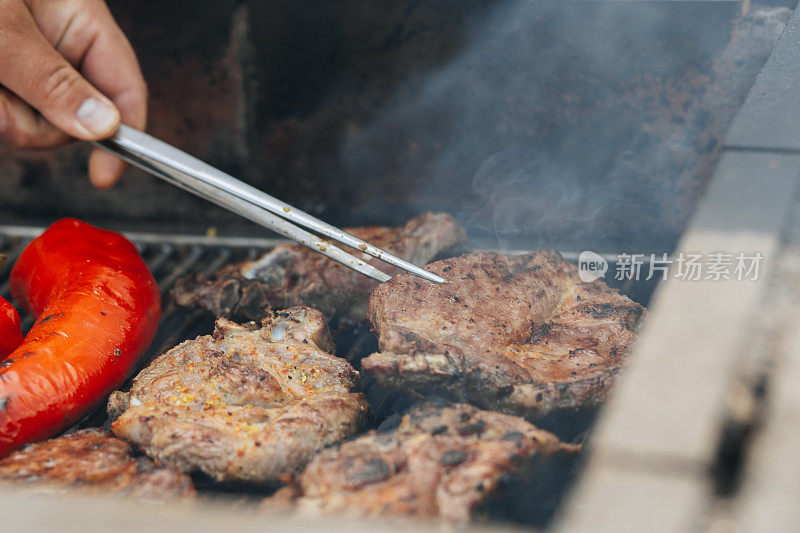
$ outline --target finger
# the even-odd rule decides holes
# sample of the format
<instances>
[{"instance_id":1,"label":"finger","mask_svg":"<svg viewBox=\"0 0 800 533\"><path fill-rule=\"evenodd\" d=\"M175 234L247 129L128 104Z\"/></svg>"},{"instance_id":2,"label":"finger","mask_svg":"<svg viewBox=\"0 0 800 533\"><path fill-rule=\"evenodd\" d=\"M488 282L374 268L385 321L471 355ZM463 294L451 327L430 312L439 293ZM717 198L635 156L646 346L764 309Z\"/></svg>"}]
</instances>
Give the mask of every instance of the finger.
<instances>
[{"instance_id":1,"label":"finger","mask_svg":"<svg viewBox=\"0 0 800 533\"><path fill-rule=\"evenodd\" d=\"M138 129L145 130L147 115L147 87L134 52L125 36L114 20L104 2L98 2L97 21L102 30L91 43L82 61L82 72L115 103L120 111L123 122ZM117 182L127 168L127 164L118 158L101 150L96 150L90 158L89 171L90 180L97 188L108 188Z\"/></svg>"},{"instance_id":2,"label":"finger","mask_svg":"<svg viewBox=\"0 0 800 533\"><path fill-rule=\"evenodd\" d=\"M133 49L105 4L99 0L84 0L77 3L79 8L76 13L63 13L63 4L44 0L36 0L31 3L31 9L45 36L70 63L79 67L82 73L100 90L116 104L121 114L122 122L139 129L145 129L147 112L147 88ZM107 188L114 184L127 168L127 164L107 152L96 150L89 159L89 175L93 184L100 188ZM57 23L51 21L69 21Z\"/></svg>"},{"instance_id":3,"label":"finger","mask_svg":"<svg viewBox=\"0 0 800 533\"><path fill-rule=\"evenodd\" d=\"M19 148L32 149L50 148L58 145L70 139L65 133L55 127L26 103L12 93L0 87L0 135L8 143Z\"/></svg>"},{"instance_id":4,"label":"finger","mask_svg":"<svg viewBox=\"0 0 800 533\"><path fill-rule=\"evenodd\" d=\"M55 126L72 136L87 140L103 138L112 134L119 123L120 115L114 104L81 76L50 44L42 34L24 4L16 0L0 0L0 48L3 52L0 56L0 83L12 91L35 108Z\"/></svg>"},{"instance_id":5,"label":"finger","mask_svg":"<svg viewBox=\"0 0 800 533\"><path fill-rule=\"evenodd\" d=\"M89 175L91 183L97 188L101 189L105 189L114 185L128 167L126 163L117 157L101 149L95 149L90 156L89 161Z\"/></svg>"},{"instance_id":6,"label":"finger","mask_svg":"<svg viewBox=\"0 0 800 533\"><path fill-rule=\"evenodd\" d=\"M29 0L31 11L48 41L98 89L117 105L123 122L138 129L145 129L147 113L147 88L133 49L122 31L116 23L103 0L76 0L72 2L54 2L50 0Z\"/></svg>"}]
</instances>

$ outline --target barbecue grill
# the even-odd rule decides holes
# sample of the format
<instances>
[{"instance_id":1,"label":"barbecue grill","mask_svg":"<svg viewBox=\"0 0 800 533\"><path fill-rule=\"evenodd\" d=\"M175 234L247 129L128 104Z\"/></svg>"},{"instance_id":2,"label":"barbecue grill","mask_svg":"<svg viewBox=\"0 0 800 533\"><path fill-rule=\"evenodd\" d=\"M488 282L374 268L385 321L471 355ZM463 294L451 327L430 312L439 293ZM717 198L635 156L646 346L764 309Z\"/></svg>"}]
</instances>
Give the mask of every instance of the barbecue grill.
<instances>
[{"instance_id":1,"label":"barbecue grill","mask_svg":"<svg viewBox=\"0 0 800 533\"><path fill-rule=\"evenodd\" d=\"M132 232L127 235L136 245L156 279L164 301L169 303L169 293L176 280L191 272L209 276L230 262L254 259L279 244L290 242L282 239L252 238L225 238L187 235ZM579 467L578 461L561 458L536 465L535 483L509 481L513 498L499 499L490 503L490 511L500 519L513 519L535 525L542 525L550 519ZM159 330L148 351L135 369L133 376L156 357L185 340L211 333L215 316L202 310L190 310L166 303ZM0 296L10 300L8 276L15 260L27 244L45 229L36 227L0 226L0 254L6 255L7 262L0 271ZM370 401L373 427L377 427L388 418L409 406L409 401L402 395L385 390L364 376L362 388ZM378 349L373 334L367 327L360 326L337 336L337 354L353 361ZM578 415L556 416L538 422L539 426L556 431L566 440L582 440L595 415L593 410ZM655 276L649 280L609 280L610 284L638 302L647 303L659 280ZM100 405L70 430L101 425L107 421L104 405ZM201 490L212 493L233 491L228 487L218 487L200 476L195 482ZM23 330L27 332L35 320L20 308ZM521 500L533 496L542 503L533 506L520 506ZM262 492L252 487L236 488L246 495L259 496ZM562 251L565 258L574 262L578 261L579 251ZM616 269L615 254L605 254L612 272ZM525 250L503 250L505 254L525 253ZM130 387L128 382L122 389Z\"/></svg>"},{"instance_id":2,"label":"barbecue grill","mask_svg":"<svg viewBox=\"0 0 800 533\"><path fill-rule=\"evenodd\" d=\"M607 2L509 2L494 10L481 2L420 8L404 2L360 16L385 16L372 35L358 24L359 3L320 4L307 18L269 3L231 1L228 32L206 36L181 28L182 46L165 44L133 2L108 2L130 34L154 87L154 134L336 225L395 224L424 209L450 210L468 227L471 249L518 253L546 246L559 249L568 261L577 261L583 250L597 251L609 264L606 282L651 309L633 364L604 411L555 416L535 423L572 442L588 441L589 453L580 458L536 463L528 481L509 481L504 492L481 512L495 524L575 530L664 529L788 526L797 489L790 475L799 468L781 439L782 427L798 425L789 385L796 371L793 329L798 300L794 267L800 160L800 103L794 93L800 68L799 23L794 13L774 51L769 36L781 19L774 1L757 21L749 1ZM167 304L172 283L189 272L209 275L227 263L254 258L284 241L135 174L107 197L88 190L77 164L84 151L74 146L53 155L14 154L0 162L10 179L0 186L0 250L9 259L0 272L0 296L9 297L7 274L24 246L52 219L70 214L126 233L139 249L158 282L165 304L161 326L141 366L181 341L211 331L213 316ZM435 87L451 87L436 71L457 77L474 68L485 76L487 44L521 44L511 24L508 40L486 41L478 23L485 19L493 32L504 28L501 15L521 11L534 19L535 45L544 75L521 73L544 108L530 113L518 87L512 88L507 109L492 109L504 116L482 136L467 138L440 125L448 120L473 129L482 123L441 110ZM217 527L254 529L269 519L276 528L317 528L321 525L287 517L263 518L237 508L241 487L219 487L198 478L199 491L214 497L206 510L156 509L144 516L127 502L24 500L4 491L10 524L71 525L79 515L98 527L112 517L121 530L148 527L201 530ZM760 251L765 269L757 281L743 284L651 279L614 280L619 254L708 253ZM376 424L409 406L407 399L364 380ZM363 327L338 340L338 355L369 354L375 338ZM630 27L630 42L614 34L594 56L581 54L581 34L604 35L615 25ZM210 101L221 101L229 111L213 111L211 123L187 124L174 118L170 105L191 118ZM407 65L406 85L394 85L391 68L368 73L371 60ZM266 67L279 37L295 40L294 56ZM187 16L208 28L220 2L199 3ZM638 40L645 43L627 60L601 68L594 62L627 49ZM337 78L320 65L317 52L346 72ZM77 426L103 424L105 413L99 408ZM485 110L488 98L478 89L464 92ZM671 177L654 174L657 185L642 188L638 180L667 169ZM558 206L543 210L526 187ZM364 55L347 61L324 51L335 43L343 56ZM153 16L177 17L170 7L155 6ZM507 64L500 62L488 71L505 80ZM396 114L409 105L421 124ZM615 176L591 185L593 170ZM193 83L196 98L174 97ZM540 189L533 176L556 175ZM366 527L335 521L327 529ZM752 27L735 26L749 11ZM197 73L198 54L211 66ZM42 206L28 191L43 190ZM308 80L291 72L308 67ZM658 108L637 123L637 113ZM338 22L346 30L320 30ZM482 145L494 136L501 136L496 146ZM52 172L65 181L41 179Z\"/></svg>"}]
</instances>

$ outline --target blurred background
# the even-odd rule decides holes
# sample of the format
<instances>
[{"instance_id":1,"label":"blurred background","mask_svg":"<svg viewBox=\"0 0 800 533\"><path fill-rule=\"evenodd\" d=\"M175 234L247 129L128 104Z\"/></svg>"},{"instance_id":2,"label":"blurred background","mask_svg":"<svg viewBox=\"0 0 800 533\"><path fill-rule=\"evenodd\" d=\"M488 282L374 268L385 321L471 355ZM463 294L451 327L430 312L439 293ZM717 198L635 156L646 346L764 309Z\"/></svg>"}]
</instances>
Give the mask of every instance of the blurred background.
<instances>
[{"instance_id":1,"label":"blurred background","mask_svg":"<svg viewBox=\"0 0 800 533\"><path fill-rule=\"evenodd\" d=\"M715 163L721 137L790 16L782 0L755 6L739 1L573 1L388 0L288 1L233 0L155 1L108 0L109 6L136 49L151 91L149 131L163 139L280 198L337 225L398 224L426 209L451 211L475 239L497 248L586 247L608 251L671 251ZM111 227L203 233L211 226L222 235L259 235L264 230L135 170L111 191L94 191L85 176L88 146L75 144L52 152L11 153L0 147L0 223L41 225L63 216L75 216Z\"/></svg>"}]
</instances>

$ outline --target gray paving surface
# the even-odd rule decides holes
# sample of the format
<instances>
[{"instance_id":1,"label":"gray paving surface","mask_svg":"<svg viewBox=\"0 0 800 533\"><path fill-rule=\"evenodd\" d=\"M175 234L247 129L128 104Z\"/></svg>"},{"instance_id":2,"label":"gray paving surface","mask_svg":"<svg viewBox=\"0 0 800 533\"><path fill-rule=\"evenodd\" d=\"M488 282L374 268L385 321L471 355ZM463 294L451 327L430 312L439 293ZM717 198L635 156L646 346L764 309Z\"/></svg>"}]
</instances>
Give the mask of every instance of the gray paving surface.
<instances>
[{"instance_id":1,"label":"gray paving surface","mask_svg":"<svg viewBox=\"0 0 800 533\"><path fill-rule=\"evenodd\" d=\"M774 52L757 78L744 106L735 119L725 138L724 146L731 146L761 149L800 150L800 71L798 67L798 57L800 57L800 13L795 12L788 24Z\"/></svg>"}]
</instances>

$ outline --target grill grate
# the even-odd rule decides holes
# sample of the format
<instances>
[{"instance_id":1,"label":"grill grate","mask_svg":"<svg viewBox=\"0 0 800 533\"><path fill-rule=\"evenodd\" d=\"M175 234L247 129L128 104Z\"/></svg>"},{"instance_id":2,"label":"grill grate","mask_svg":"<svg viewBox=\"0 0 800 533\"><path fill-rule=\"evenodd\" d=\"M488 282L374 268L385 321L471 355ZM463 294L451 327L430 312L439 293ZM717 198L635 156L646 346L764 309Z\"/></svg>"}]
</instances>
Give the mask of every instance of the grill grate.
<instances>
[{"instance_id":1,"label":"grill grate","mask_svg":"<svg viewBox=\"0 0 800 533\"><path fill-rule=\"evenodd\" d=\"M230 240L208 238L133 233L128 235L134 243L156 279L163 301L162 317L159 328L149 349L133 370L129 379L120 389L127 390L133 377L156 357L184 340L208 333L213 326L213 316L201 310L182 309L169 301L169 292L176 280L187 273L194 272L210 275L228 262L253 259L271 248L279 241L267 240L234 239ZM44 228L12 227L0 229L0 254L6 255L6 262L0 270L0 296L9 300L20 313L23 331L27 333L34 323L34 317L24 311L11 298L9 286L9 274L14 263L24 248ZM67 432L78 428L103 425L107 419L103 404L95 408Z\"/></svg>"},{"instance_id":2,"label":"grill grate","mask_svg":"<svg viewBox=\"0 0 800 533\"><path fill-rule=\"evenodd\" d=\"M255 258L277 245L288 241L280 239L265 239L191 236L174 234L126 233L124 233L134 242L156 280L164 303L160 327L146 355L135 370L135 374L156 357L184 340L208 333L213 325L213 317L205 311L179 308L169 301L169 292L177 279L190 272L211 275L227 263ZM0 226L0 254L6 254L6 262L0 270L0 296L11 301L8 278L10 270L24 248L43 228L15 226ZM337 339L338 354L352 362L361 358L374 344L374 337L367 327L358 327L345 339ZM659 280L628 280L620 282L608 278L608 283L642 304L646 306ZM34 323L34 318L18 307L22 320L23 331L27 332ZM562 252L566 260L577 261L578 252ZM614 256L606 254L610 272L614 272ZM385 409L378 405L378 412L392 412L393 408ZM509 251L506 253L523 253L523 251Z\"/></svg>"},{"instance_id":3,"label":"grill grate","mask_svg":"<svg viewBox=\"0 0 800 533\"><path fill-rule=\"evenodd\" d=\"M133 370L133 377L156 357L183 341L212 331L214 317L205 311L179 308L169 300L169 293L176 280L190 272L210 275L227 263L256 258L284 240L200 237L178 235L125 233L135 244L157 281L164 304L159 329L147 353ZM532 481L507 481L505 495L489 502L482 511L490 518L515 521L543 528L549 522L582 466L581 461L565 458L535 464L531 477ZM393 424L410 405L410 399L402 394L384 389L362 373L362 389L371 405L372 427ZM10 299L8 276L13 264L26 245L41 232L42 228L0 226L0 253L8 257L0 272L0 296ZM339 331L337 353L358 367L360 358L377 348L377 341L368 326L360 326L348 332ZM583 442L594 418L594 410L564 418L558 416L537 421L537 425L555 432L565 441ZM647 305L658 279L618 282L611 277L607 282L640 303ZM195 486L202 493L232 493L242 497L254 497L260 493L255 487L223 486L211 483L202 476L195 476ZM97 427L108 423L103 403L66 432L85 427ZM34 318L19 309L25 332L33 325ZM566 260L577 261L578 252L562 252ZM615 271L614 255L607 255L610 273ZM130 387L131 378L120 389L125 390Z\"/></svg>"},{"instance_id":4,"label":"grill grate","mask_svg":"<svg viewBox=\"0 0 800 533\"><path fill-rule=\"evenodd\" d=\"M227 263L255 258L277 245L288 241L280 239L214 237L124 232L134 243L157 281L164 303L162 323L151 347L150 354L161 353L183 339L200 322L208 326L207 316L201 312L187 311L176 307L169 301L168 294L176 280L190 272L210 275ZM0 270L0 295L10 301L10 295L8 275L14 263L24 248L43 228L15 226L0 226L0 254L6 255L6 262ZM659 280L627 280L619 282L613 279L605 279L609 285L618 289L639 303L646 306ZM22 320L23 330L27 331L33 324L33 318L18 307ZM578 252L562 252L566 260L577 262ZM609 263L609 272L613 272L615 267L613 254L604 254ZM525 253L518 250L505 253ZM166 341L175 341L171 345Z\"/></svg>"},{"instance_id":5,"label":"grill grate","mask_svg":"<svg viewBox=\"0 0 800 533\"><path fill-rule=\"evenodd\" d=\"M266 240L259 246L250 241L227 243L222 240L216 241L214 245L199 238L202 244L177 236L173 240L166 236L131 234L132 239L156 280L164 303L161 324L148 351L134 370L133 376L157 356L184 340L209 332L213 324L213 317L201 310L189 310L177 307L169 301L169 291L178 278L190 272L211 274L228 262L253 259L275 244ZM12 230L0 235L0 254L6 255L6 262L0 270L0 296L12 302L20 313L23 331L27 332L33 326L34 318L19 307L11 298L9 286L9 274L14 263L24 248L42 229L22 228L17 231ZM104 422L102 410L96 409L80 426Z\"/></svg>"},{"instance_id":6,"label":"grill grate","mask_svg":"<svg viewBox=\"0 0 800 533\"><path fill-rule=\"evenodd\" d=\"M157 282L164 304L161 323L158 331L147 353L134 370L133 376L156 357L184 340L208 333L213 325L213 317L205 311L179 308L169 301L169 292L177 279L190 272L211 275L227 263L255 258L277 245L288 241L280 239L270 239L192 236L175 234L161 234L124 232L137 247ZM0 296L11 301L8 278L10 270L24 248L43 228L17 226L0 226L0 254L6 254L6 262L0 270ZM360 327L349 333L346 339L337 339L338 354L355 363L376 344L368 327ZM658 280L628 280L620 282L608 278L608 283L642 304L647 305ZM396 412L395 395L384 392L384 396L376 407L377 415ZM23 331L27 332L34 323L34 318L18 307L22 320ZM578 252L562 252L566 260L577 261ZM614 256L607 254L610 272L614 272ZM506 253L524 253L520 250Z\"/></svg>"}]
</instances>

